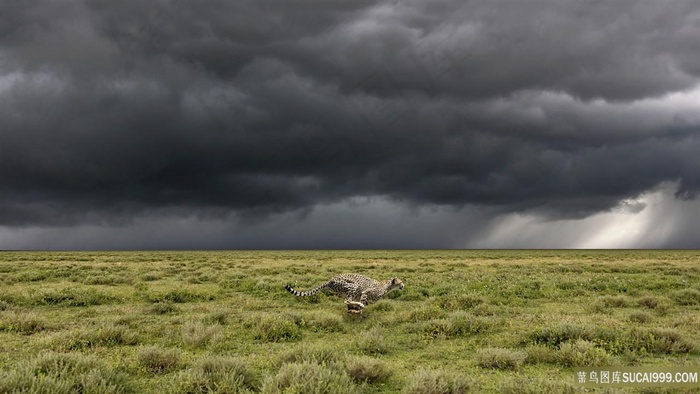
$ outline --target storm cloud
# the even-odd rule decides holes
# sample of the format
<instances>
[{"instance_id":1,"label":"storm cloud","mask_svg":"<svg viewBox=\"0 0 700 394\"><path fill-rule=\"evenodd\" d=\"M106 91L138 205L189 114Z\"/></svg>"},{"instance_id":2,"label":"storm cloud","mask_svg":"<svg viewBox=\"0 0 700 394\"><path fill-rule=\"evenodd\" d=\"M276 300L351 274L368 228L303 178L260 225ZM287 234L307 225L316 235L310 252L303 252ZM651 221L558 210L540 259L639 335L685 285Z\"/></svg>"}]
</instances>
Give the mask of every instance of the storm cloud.
<instances>
[{"instance_id":1,"label":"storm cloud","mask_svg":"<svg viewBox=\"0 0 700 394\"><path fill-rule=\"evenodd\" d=\"M700 213L696 200L700 187L700 9L693 1L650 2L500 1L239 0L235 1L34 1L3 2L0 12L0 248L167 247L592 247L700 247L700 237L688 235ZM647 225L636 238L611 244L599 238L605 222L650 217L673 228L660 240ZM64 242L48 240L59 232L67 236ZM555 235L564 222L567 237ZM150 233L163 234L149 243ZM381 223L402 225L401 231ZM273 235L281 227L290 234Z\"/></svg>"}]
</instances>

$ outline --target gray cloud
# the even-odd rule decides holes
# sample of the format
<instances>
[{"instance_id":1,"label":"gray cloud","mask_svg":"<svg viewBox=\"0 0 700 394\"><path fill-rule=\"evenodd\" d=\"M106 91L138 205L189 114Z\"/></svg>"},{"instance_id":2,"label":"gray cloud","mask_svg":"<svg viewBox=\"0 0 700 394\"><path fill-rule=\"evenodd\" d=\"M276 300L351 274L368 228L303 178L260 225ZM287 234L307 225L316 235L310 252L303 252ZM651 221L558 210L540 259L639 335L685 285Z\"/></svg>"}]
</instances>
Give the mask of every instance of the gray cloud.
<instances>
[{"instance_id":1,"label":"gray cloud","mask_svg":"<svg viewBox=\"0 0 700 394\"><path fill-rule=\"evenodd\" d=\"M377 197L397 207L468 210L478 207L491 215L532 214L548 220L580 219L615 209L622 201L633 199L667 181L676 185L675 199L694 200L700 187L700 138L700 54L696 43L700 28L700 12L691 0L664 4L629 2L583 4L573 1L494 2L422 1L208 1L198 2L14 1L0 9L0 227L128 226L145 218L189 218L255 221L290 215L303 222L316 207L339 207L354 198ZM319 218L313 228L324 228ZM477 231L459 228L466 235ZM481 215L475 223L488 223Z\"/></svg>"}]
</instances>

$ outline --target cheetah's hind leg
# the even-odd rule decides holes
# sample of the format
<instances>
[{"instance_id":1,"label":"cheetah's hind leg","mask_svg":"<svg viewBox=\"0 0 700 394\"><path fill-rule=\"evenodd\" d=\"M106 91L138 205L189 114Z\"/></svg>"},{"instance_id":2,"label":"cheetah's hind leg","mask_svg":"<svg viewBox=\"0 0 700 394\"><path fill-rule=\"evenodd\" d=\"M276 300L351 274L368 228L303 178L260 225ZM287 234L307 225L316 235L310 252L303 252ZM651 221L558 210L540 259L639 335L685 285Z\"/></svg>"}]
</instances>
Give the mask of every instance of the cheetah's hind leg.
<instances>
[{"instance_id":1,"label":"cheetah's hind leg","mask_svg":"<svg viewBox=\"0 0 700 394\"><path fill-rule=\"evenodd\" d=\"M348 309L348 313L353 313L358 314L362 313L363 310L365 306L363 303L355 301L349 300L345 300L345 304L346 304Z\"/></svg>"}]
</instances>

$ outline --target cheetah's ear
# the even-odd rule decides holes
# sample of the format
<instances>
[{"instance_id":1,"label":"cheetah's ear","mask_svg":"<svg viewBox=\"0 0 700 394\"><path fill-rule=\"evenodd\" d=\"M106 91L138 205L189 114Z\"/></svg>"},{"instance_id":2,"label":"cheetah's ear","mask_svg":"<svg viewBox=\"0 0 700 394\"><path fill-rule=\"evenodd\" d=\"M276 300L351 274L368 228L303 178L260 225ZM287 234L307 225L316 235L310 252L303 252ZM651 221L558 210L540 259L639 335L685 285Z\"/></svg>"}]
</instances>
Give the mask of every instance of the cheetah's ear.
<instances>
[{"instance_id":1,"label":"cheetah's ear","mask_svg":"<svg viewBox=\"0 0 700 394\"><path fill-rule=\"evenodd\" d=\"M392 285L397 283L397 278L392 278L392 282L391 283Z\"/></svg>"}]
</instances>

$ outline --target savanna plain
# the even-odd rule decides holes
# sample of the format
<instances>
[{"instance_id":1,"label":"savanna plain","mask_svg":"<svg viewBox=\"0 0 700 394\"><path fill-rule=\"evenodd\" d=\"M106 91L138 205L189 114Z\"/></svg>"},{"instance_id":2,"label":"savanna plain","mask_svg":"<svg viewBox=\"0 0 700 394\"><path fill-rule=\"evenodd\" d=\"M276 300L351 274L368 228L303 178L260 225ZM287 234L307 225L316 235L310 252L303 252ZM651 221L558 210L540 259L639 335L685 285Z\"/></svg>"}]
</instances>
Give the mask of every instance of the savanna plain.
<instances>
[{"instance_id":1,"label":"savanna plain","mask_svg":"<svg viewBox=\"0 0 700 394\"><path fill-rule=\"evenodd\" d=\"M700 366L700 251L496 251L449 251L324 251L0 252L0 393L456 393L695 392L693 388L577 388L574 368L582 366ZM345 271L359 273L375 279L401 278L406 288L392 292L360 314L348 314L341 298L322 292L310 297L294 297L283 288L288 283L298 290L308 290Z\"/></svg>"}]
</instances>

